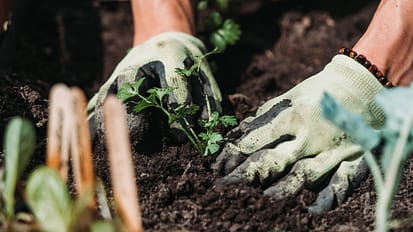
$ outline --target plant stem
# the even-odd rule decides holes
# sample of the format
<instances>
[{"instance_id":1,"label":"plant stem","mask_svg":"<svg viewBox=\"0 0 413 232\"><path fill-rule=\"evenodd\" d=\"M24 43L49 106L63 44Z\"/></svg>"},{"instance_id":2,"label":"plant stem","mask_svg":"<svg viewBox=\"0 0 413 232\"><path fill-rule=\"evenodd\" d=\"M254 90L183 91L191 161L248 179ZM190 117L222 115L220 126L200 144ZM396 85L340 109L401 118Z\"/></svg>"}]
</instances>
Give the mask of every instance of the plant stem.
<instances>
[{"instance_id":1,"label":"plant stem","mask_svg":"<svg viewBox=\"0 0 413 232\"><path fill-rule=\"evenodd\" d=\"M183 131L183 132L194 146L198 152L202 153L202 150L200 146L199 147L199 143L196 142L194 138L196 138L198 141L197 137L193 137L185 128L181 123L178 123L179 126L181 131ZM189 130L193 132L193 130L191 129Z\"/></svg>"},{"instance_id":2,"label":"plant stem","mask_svg":"<svg viewBox=\"0 0 413 232\"><path fill-rule=\"evenodd\" d=\"M388 225L389 213L392 202L392 199L397 187L397 180L401 174L400 166L404 156L406 144L413 121L413 117L405 117L411 119L404 122L402 129L400 132L395 148L393 152L391 162L387 172L385 176L384 182L380 192L378 192L378 199L376 205L376 231L381 232L388 231Z\"/></svg>"},{"instance_id":3,"label":"plant stem","mask_svg":"<svg viewBox=\"0 0 413 232\"><path fill-rule=\"evenodd\" d=\"M372 153L370 151L366 151L364 155L367 165L368 165L374 180L375 185L376 189L377 192L381 192L383 184L383 177L378 164Z\"/></svg>"},{"instance_id":4,"label":"plant stem","mask_svg":"<svg viewBox=\"0 0 413 232\"><path fill-rule=\"evenodd\" d=\"M190 126L190 124L186 118L183 118L184 121L186 125L189 129L188 129L192 135L196 142L199 148L201 153L202 153L203 150L202 143L199 139L197 135L194 131Z\"/></svg>"}]
</instances>

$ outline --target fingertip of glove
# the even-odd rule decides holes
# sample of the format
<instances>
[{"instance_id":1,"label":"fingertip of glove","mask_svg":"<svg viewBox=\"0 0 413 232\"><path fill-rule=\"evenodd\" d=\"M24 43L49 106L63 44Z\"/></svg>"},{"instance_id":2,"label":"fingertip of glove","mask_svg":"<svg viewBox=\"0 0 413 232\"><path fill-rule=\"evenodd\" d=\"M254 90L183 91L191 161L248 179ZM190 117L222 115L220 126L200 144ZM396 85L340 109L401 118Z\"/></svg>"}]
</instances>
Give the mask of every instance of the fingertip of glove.
<instances>
[{"instance_id":1,"label":"fingertip of glove","mask_svg":"<svg viewBox=\"0 0 413 232\"><path fill-rule=\"evenodd\" d=\"M216 174L221 175L226 175L233 171L233 170L247 158L247 156L240 152L238 148L233 144L231 143L227 143L220 154L218 156L215 163L213 163L211 168L213 169Z\"/></svg>"},{"instance_id":2,"label":"fingertip of glove","mask_svg":"<svg viewBox=\"0 0 413 232\"><path fill-rule=\"evenodd\" d=\"M320 214L324 213L332 208L335 199L335 195L331 187L327 187L321 191L318 196L316 200L312 205L308 207L308 211L311 213L316 214Z\"/></svg>"},{"instance_id":3,"label":"fingertip of glove","mask_svg":"<svg viewBox=\"0 0 413 232\"><path fill-rule=\"evenodd\" d=\"M231 185L233 184L237 184L246 183L246 181L244 177L243 176L236 173L234 174L230 174L226 176L219 178L214 182L214 186L218 188L225 186Z\"/></svg>"}]
</instances>

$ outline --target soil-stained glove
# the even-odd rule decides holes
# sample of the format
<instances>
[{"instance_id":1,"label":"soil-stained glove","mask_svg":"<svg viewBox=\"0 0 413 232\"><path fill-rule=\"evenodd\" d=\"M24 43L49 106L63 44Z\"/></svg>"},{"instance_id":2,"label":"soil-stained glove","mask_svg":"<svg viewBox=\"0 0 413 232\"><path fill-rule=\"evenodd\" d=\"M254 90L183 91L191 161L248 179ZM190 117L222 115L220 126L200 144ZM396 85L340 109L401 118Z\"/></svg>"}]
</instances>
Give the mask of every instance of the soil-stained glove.
<instances>
[{"instance_id":1,"label":"soil-stained glove","mask_svg":"<svg viewBox=\"0 0 413 232\"><path fill-rule=\"evenodd\" d=\"M199 67L199 77L184 77L176 73L177 68L183 69L191 67L205 52L205 47L200 40L188 34L179 32L167 32L156 36L150 39L141 45L134 47L118 65L111 76L102 86L98 92L88 103L87 109L91 117L92 130L101 128L102 121L100 117L100 107L107 95L116 93L126 82L136 82L139 78L146 77L140 89L141 93L145 94L148 89L154 87L174 87L173 93L169 95L168 102L168 106L175 106L179 104L196 104L200 107L201 117L205 117L207 112L207 101L211 111L221 111L220 103L222 98L220 91L205 58ZM140 120L143 115L138 115L132 116L129 111L128 120L129 130L138 129Z\"/></svg>"},{"instance_id":2,"label":"soil-stained glove","mask_svg":"<svg viewBox=\"0 0 413 232\"><path fill-rule=\"evenodd\" d=\"M334 173L328 185L320 194L314 205L310 207L310 211L318 213L325 211L333 206L335 199L340 203L344 200L349 190L356 182L360 182L360 176L366 173L367 169L361 157L363 153L361 147L353 143L350 137L341 130L322 117L320 102L324 92L328 93L349 110L363 115L368 123L378 129L384 122L384 114L374 101L374 97L383 87L367 69L349 57L342 55L336 55L330 63L319 73L307 79L281 96L271 99L259 108L255 117L247 118L228 134L229 140L213 167L219 173L225 176L217 180L216 185L224 184L259 181L266 189L264 193L275 198L279 199L294 195L303 189L316 186L324 181Z\"/></svg>"}]
</instances>

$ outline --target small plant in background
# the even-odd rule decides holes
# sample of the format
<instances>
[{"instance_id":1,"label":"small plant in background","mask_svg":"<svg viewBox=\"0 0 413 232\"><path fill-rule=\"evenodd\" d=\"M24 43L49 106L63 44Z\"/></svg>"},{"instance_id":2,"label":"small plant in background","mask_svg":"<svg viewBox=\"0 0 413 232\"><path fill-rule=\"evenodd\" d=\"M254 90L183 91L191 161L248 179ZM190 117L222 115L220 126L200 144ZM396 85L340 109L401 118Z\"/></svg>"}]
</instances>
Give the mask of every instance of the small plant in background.
<instances>
[{"instance_id":1,"label":"small plant in background","mask_svg":"<svg viewBox=\"0 0 413 232\"><path fill-rule=\"evenodd\" d=\"M384 126L378 131L372 128L364 122L363 117L352 113L338 104L330 95L326 94L323 98L321 103L324 117L331 121L351 136L356 143L359 143L365 152L364 158L369 167L373 177L378 197L376 204L376 216L375 225L377 231L388 231L389 225L390 210L394 195L397 191L399 186L403 171L404 164L413 151L413 109L411 103L413 96L413 83L408 87L401 87L390 89L386 89L379 93L376 98L376 102L384 111L386 118ZM384 142L384 147L382 152L380 162L375 158L371 152L374 147L378 146L382 139Z\"/></svg>"},{"instance_id":2,"label":"small plant in background","mask_svg":"<svg viewBox=\"0 0 413 232\"><path fill-rule=\"evenodd\" d=\"M84 195L74 201L71 197L65 182L62 179L57 171L48 167L38 167L31 175L27 182L26 193L30 207L35 215L37 221L45 231L57 231L64 232L75 231L83 226L88 226L91 220L91 215L86 216L88 203L93 196L92 194Z\"/></svg>"},{"instance_id":3,"label":"small plant in background","mask_svg":"<svg viewBox=\"0 0 413 232\"><path fill-rule=\"evenodd\" d=\"M0 231L57 231L61 232L80 231L105 232L124 231L134 231L139 232L143 230L137 191L134 187L136 179L134 176L132 159L126 123L126 113L120 101L114 96L111 101L106 100L104 104L105 121L108 126L106 131L114 202L117 213L112 217L102 182L94 175L88 124L86 120L86 99L82 91L76 87L69 88L60 84L53 87L50 94L47 148L47 166L37 167L28 177L24 191L20 191L20 200L16 201L16 187L32 155L35 145L35 134L33 124L29 121L19 117L13 118L7 125L4 137L4 166L0 173ZM30 212L19 212L15 208L16 203L26 205L30 208ZM67 184L68 179L73 181L76 193L70 192ZM69 170L68 161L72 161ZM97 201L99 205L99 213L97 209ZM69 179L69 173L73 174Z\"/></svg>"},{"instance_id":4,"label":"small plant in background","mask_svg":"<svg viewBox=\"0 0 413 232\"><path fill-rule=\"evenodd\" d=\"M211 5L218 9L217 10L213 10L207 17L205 24L205 29L209 34L209 40L211 44L222 51L226 49L228 45L233 45L240 39L241 33L240 26L232 19L225 19L220 12L223 12L227 10L229 5L229 0L200 0L197 5L198 10L205 10Z\"/></svg>"},{"instance_id":5,"label":"small plant in background","mask_svg":"<svg viewBox=\"0 0 413 232\"><path fill-rule=\"evenodd\" d=\"M0 213L1 217L0 221L2 229L9 230L13 228L12 222L16 219L15 210L15 194L16 186L28 163L34 150L35 144L35 133L34 128L30 121L27 120L20 117L14 117L8 124L5 131L4 144L4 159L5 167L1 170L0 187L0 193L1 199L0 203L1 209Z\"/></svg>"}]
</instances>

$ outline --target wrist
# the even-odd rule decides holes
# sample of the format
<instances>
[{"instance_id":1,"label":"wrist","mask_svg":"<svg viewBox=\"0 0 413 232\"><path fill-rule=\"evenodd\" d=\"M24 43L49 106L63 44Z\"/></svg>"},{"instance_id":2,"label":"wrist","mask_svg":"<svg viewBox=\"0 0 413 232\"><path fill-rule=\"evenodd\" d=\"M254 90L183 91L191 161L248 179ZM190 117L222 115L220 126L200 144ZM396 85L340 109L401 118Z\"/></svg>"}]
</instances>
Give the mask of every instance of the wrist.
<instances>
[{"instance_id":1,"label":"wrist","mask_svg":"<svg viewBox=\"0 0 413 232\"><path fill-rule=\"evenodd\" d=\"M190 0L132 0L132 8L134 20L134 46L138 45L144 42L148 39L159 34L166 32L182 32L190 34L194 34L195 29L194 18L191 2Z\"/></svg>"},{"instance_id":2,"label":"wrist","mask_svg":"<svg viewBox=\"0 0 413 232\"><path fill-rule=\"evenodd\" d=\"M411 55L413 52L413 1L395 0L390 0L386 1L382 1L379 6L367 30L353 48L357 53L365 55L373 63L387 76L389 81L396 85L408 85L413 79L413 58Z\"/></svg>"}]
</instances>

